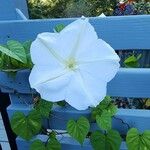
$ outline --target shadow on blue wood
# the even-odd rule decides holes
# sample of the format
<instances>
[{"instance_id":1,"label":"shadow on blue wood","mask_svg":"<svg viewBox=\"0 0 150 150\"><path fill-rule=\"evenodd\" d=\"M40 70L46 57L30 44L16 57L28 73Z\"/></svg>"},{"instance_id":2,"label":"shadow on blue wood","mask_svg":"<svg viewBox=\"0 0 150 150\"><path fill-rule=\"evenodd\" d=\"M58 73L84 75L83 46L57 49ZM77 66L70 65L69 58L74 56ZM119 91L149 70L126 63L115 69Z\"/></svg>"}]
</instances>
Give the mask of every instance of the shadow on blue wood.
<instances>
[{"instance_id":1,"label":"shadow on blue wood","mask_svg":"<svg viewBox=\"0 0 150 150\"><path fill-rule=\"evenodd\" d=\"M14 1L10 0L0 0L0 19L1 21L8 20L26 20L28 17L28 12L26 0L12 0Z\"/></svg>"},{"instance_id":2,"label":"shadow on blue wood","mask_svg":"<svg viewBox=\"0 0 150 150\"><path fill-rule=\"evenodd\" d=\"M117 50L135 49L139 50L144 49L148 51L150 48L150 30L149 26L150 20L150 16L129 16L125 17L118 17L96 18L90 18L90 21L95 28L98 34L98 36L102 38L110 44ZM136 69L127 69L121 68L114 79L108 84L108 89L107 93L111 96L134 97L139 97L146 98L150 97L150 69L146 68L144 69L140 68ZM28 78L30 71L28 70L24 70L17 73L16 79L13 79L2 72L0 72L0 87L3 92L9 93L10 97L11 103L7 110L10 118L15 111L21 111L27 114L32 108L32 98L31 93L35 92L30 89ZM25 21L16 21L10 22L6 21L0 24L0 43L5 43L9 39L15 39L21 41L32 39L33 41L39 32L40 33L46 31L52 31L56 24L62 23L66 25L76 19L54 19L52 20L41 20L31 21L33 20ZM149 124L150 120L150 110L141 110L135 109L131 110L127 109L119 109L118 113L113 120L113 128L117 129L120 133L125 134L128 128L125 124L123 125L120 119L122 119L132 127L137 127L141 131L143 131L150 128ZM68 106L63 108L59 107L54 107L52 113L52 117L48 120L44 120L43 124L46 128L61 129L66 129L66 123L69 118L73 118L78 119L82 114L88 118L90 117L90 110L78 111ZM69 138L69 139L63 141L63 149L80 149L79 144ZM24 145L28 149L30 143L18 138L17 141L18 149L21 150ZM91 148L88 141L83 148L87 150ZM91 122L91 130L97 129L95 124ZM123 142L123 148L122 150L126 149ZM66 118L62 120L57 118Z\"/></svg>"}]
</instances>

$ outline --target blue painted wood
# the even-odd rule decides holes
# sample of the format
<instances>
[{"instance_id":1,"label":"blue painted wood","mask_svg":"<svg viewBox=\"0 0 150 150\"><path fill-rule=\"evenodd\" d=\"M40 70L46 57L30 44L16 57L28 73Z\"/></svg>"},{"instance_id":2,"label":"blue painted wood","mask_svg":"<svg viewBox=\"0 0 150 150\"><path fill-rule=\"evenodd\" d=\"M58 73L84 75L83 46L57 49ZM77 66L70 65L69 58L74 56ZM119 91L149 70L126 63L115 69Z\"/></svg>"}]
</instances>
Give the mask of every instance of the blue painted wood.
<instances>
[{"instance_id":1,"label":"blue painted wood","mask_svg":"<svg viewBox=\"0 0 150 150\"><path fill-rule=\"evenodd\" d=\"M57 138L60 142L62 146L62 150L93 150L89 140L87 138L84 142L82 147L78 142L77 142L71 138L70 137L66 137L58 136ZM17 142L18 150L29 150L31 142L28 142L18 137L17 140ZM39 139L44 142L47 140L47 136L41 135L38 136L33 139ZM126 144L127 143L123 142L121 144L120 150L127 150Z\"/></svg>"},{"instance_id":2,"label":"blue painted wood","mask_svg":"<svg viewBox=\"0 0 150 150\"><path fill-rule=\"evenodd\" d=\"M27 0L14 0L15 7L21 11L28 20L29 17L27 4Z\"/></svg>"},{"instance_id":3,"label":"blue painted wood","mask_svg":"<svg viewBox=\"0 0 150 150\"><path fill-rule=\"evenodd\" d=\"M33 100L34 98L32 94L26 94L14 93L10 93L9 95L11 103L12 104L22 104L28 107L31 107L29 106L33 105Z\"/></svg>"},{"instance_id":4,"label":"blue painted wood","mask_svg":"<svg viewBox=\"0 0 150 150\"><path fill-rule=\"evenodd\" d=\"M128 130L128 128L127 124L131 127L135 127L142 131L150 129L150 110L129 109L119 109L118 113L117 114L113 119L113 129L119 130L118 131L122 134L126 134ZM66 125L68 120L74 118L72 119L77 119L81 116L85 116L86 118L90 119L90 109L82 111L78 111L73 108L69 106L65 107L62 108L62 107L57 106L53 108L52 113L49 120L44 120L43 123L44 127L51 129L64 130L66 129ZM25 114L27 115L28 113L32 108L23 104L11 104L7 109L9 117L10 119L12 115L13 115L15 111L21 111ZM91 122L91 131L99 129L96 125L95 123ZM120 119L122 119L125 123L124 125Z\"/></svg>"},{"instance_id":5,"label":"blue painted wood","mask_svg":"<svg viewBox=\"0 0 150 150\"><path fill-rule=\"evenodd\" d=\"M150 69L143 68L139 69L134 69L120 68L119 72L117 74L113 80L108 83L107 95L113 96L128 97L137 97L146 98L150 97ZM4 72L0 72L0 79L1 77L0 84L1 90L4 92L8 92L10 93L16 91L14 92L23 93L33 93L34 91L30 89L29 81L28 80L30 72L29 70L22 70L21 72L20 70L16 76L16 79L13 78L9 76L5 73Z\"/></svg>"},{"instance_id":6,"label":"blue painted wood","mask_svg":"<svg viewBox=\"0 0 150 150\"><path fill-rule=\"evenodd\" d=\"M20 9L16 8L17 18L16 20L28 20L26 16L24 15Z\"/></svg>"},{"instance_id":7,"label":"blue painted wood","mask_svg":"<svg viewBox=\"0 0 150 150\"><path fill-rule=\"evenodd\" d=\"M14 1L10 0L0 0L0 18L1 22L3 20L16 20L21 19L21 20L26 17L27 18L28 18L28 14L26 0L12 0ZM23 14L23 16L19 14L18 13L18 9L16 12L16 8L20 9L25 15L25 17Z\"/></svg>"},{"instance_id":8,"label":"blue painted wood","mask_svg":"<svg viewBox=\"0 0 150 150\"><path fill-rule=\"evenodd\" d=\"M1 78L0 82L0 86L2 91L8 93L6 92L11 93L12 91L12 93L16 92L21 93L31 93L31 90L28 79L29 75L30 72L27 70L21 70L20 72L19 70L19 74L18 72L15 78L11 76L4 72L0 72L0 78Z\"/></svg>"},{"instance_id":9,"label":"blue painted wood","mask_svg":"<svg viewBox=\"0 0 150 150\"><path fill-rule=\"evenodd\" d=\"M142 15L144 16L124 16L100 18L90 18L90 21L95 28L99 36L110 44L111 44L114 49L150 49L150 44L149 40L150 30L149 25L150 19L150 15L145 15L147 16ZM52 19L48 20L31 20L27 22L25 21L21 21L10 22L0 23L0 43L5 43L8 39L8 35L10 39L14 39L22 41L31 39L35 39L38 33L46 31L52 31L55 25L62 23L66 25L70 23L76 19Z\"/></svg>"},{"instance_id":10,"label":"blue painted wood","mask_svg":"<svg viewBox=\"0 0 150 150\"><path fill-rule=\"evenodd\" d=\"M90 18L91 22L95 28L98 34L98 36L102 38L112 45L116 49L146 49L146 50L150 49L150 41L149 43L150 31L149 24L150 20L150 16L129 16L125 17L118 17L96 18ZM150 97L150 69L125 69L121 68L116 76L108 85L108 89L107 93L111 96L136 97L144 97L142 98ZM10 22L6 21L0 23L0 43L5 43L9 39L14 39L22 41L31 39L35 39L38 33L46 31L52 31L56 24L61 23L67 24L73 21L75 19L56 19L52 20L48 20L24 21L18 21ZM31 90L29 85L28 78L30 71L28 70L23 70L18 73L15 80L9 77L4 73L0 71L0 81L1 91L11 93L10 96L12 104L7 108L9 116L10 118L15 111L21 111L26 114L32 109L32 105L29 106L25 103L19 102L19 99L15 93L18 92L22 100L27 98L28 103L32 101ZM119 109L118 113L113 120L113 128L124 134L127 132L127 125L125 124L123 125L120 119L122 119L132 127L137 127L141 131L143 131L150 128L150 110L139 110ZM61 129L65 129L67 120L71 118L77 119L82 115L90 119L90 110L78 111L68 106L64 108L58 107L54 107L51 116L49 120L43 120L43 125L47 128ZM68 139L63 141L64 149L80 149L79 145ZM22 149L23 145L27 150L30 143L21 140L17 143L18 147ZM91 130L97 129L95 123L91 123ZM85 144L85 149L91 149L91 145ZM69 144L67 143L69 140Z\"/></svg>"}]
</instances>

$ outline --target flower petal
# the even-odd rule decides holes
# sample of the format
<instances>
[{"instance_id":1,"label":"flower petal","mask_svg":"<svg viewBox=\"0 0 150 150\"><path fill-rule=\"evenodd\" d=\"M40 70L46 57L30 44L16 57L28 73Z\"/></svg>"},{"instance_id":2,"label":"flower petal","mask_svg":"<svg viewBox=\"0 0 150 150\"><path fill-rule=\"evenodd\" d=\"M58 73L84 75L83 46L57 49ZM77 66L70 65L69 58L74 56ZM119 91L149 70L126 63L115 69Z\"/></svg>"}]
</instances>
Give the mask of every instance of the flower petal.
<instances>
[{"instance_id":1,"label":"flower petal","mask_svg":"<svg viewBox=\"0 0 150 150\"><path fill-rule=\"evenodd\" d=\"M114 77L119 69L120 65L117 61L113 60L109 59L111 60L107 60L93 61L88 63L84 63L79 65L80 70L81 70L90 74L93 78L100 79L105 82L109 82L113 77L114 79Z\"/></svg>"},{"instance_id":2,"label":"flower petal","mask_svg":"<svg viewBox=\"0 0 150 150\"><path fill-rule=\"evenodd\" d=\"M34 67L30 75L29 80L32 88L35 88L37 92L39 92L42 98L49 101L54 101L52 102L63 100L65 99L66 89L67 85L68 85L71 74L67 72L69 71L67 70L56 70L53 72L47 70L47 67L44 68L43 65L41 68L34 66Z\"/></svg>"},{"instance_id":3,"label":"flower petal","mask_svg":"<svg viewBox=\"0 0 150 150\"><path fill-rule=\"evenodd\" d=\"M36 90L36 87L40 84L47 82L47 81L52 80L58 77L63 75L67 72L69 72L63 68L57 67L59 68L51 68L53 67L46 65L48 66L40 66L34 65L34 66L30 74L29 79L30 84L31 88L35 88Z\"/></svg>"},{"instance_id":4,"label":"flower petal","mask_svg":"<svg viewBox=\"0 0 150 150\"><path fill-rule=\"evenodd\" d=\"M51 53L50 48L51 50L51 44L52 46L54 42L55 44L56 38L57 40L58 34L56 33L41 33L43 34L39 34L35 41L33 41L30 49L31 57L33 63L37 65L47 65L56 66L56 67L60 66L60 63L58 59ZM45 46L43 42L44 40L48 40L49 42L48 41L48 46Z\"/></svg>"},{"instance_id":5,"label":"flower petal","mask_svg":"<svg viewBox=\"0 0 150 150\"><path fill-rule=\"evenodd\" d=\"M90 103L91 102L90 106L96 107L104 98L106 96L107 88L107 82L101 80L101 79L94 77L90 76L92 75L88 73L83 71L80 71L80 73L84 82L84 87L85 85L86 89L88 92L91 98L91 99Z\"/></svg>"},{"instance_id":6,"label":"flower petal","mask_svg":"<svg viewBox=\"0 0 150 150\"><path fill-rule=\"evenodd\" d=\"M78 50L77 57L76 56L77 60L77 61L82 62L92 61L99 60L113 60L111 59L118 61L119 63L120 59L113 48L107 43L101 39L98 39L94 41L91 45L87 47L88 48L83 50L82 48L79 52Z\"/></svg>"},{"instance_id":7,"label":"flower petal","mask_svg":"<svg viewBox=\"0 0 150 150\"><path fill-rule=\"evenodd\" d=\"M83 110L87 109L90 106L91 102L90 104L90 99L88 94L86 90L85 89L83 81L79 73L80 72L76 72L75 74L74 72L74 76L73 74L69 84L67 88L66 97L65 99L70 105L78 110Z\"/></svg>"},{"instance_id":8,"label":"flower petal","mask_svg":"<svg viewBox=\"0 0 150 150\"><path fill-rule=\"evenodd\" d=\"M59 42L61 43L62 50L65 51L67 48L69 52L70 50L70 57L74 57L75 56L77 51L81 49L86 49L90 43L91 43L98 38L96 33L93 27L89 22L87 18L81 18L77 20L70 24L66 27L60 32ZM65 39L65 43L64 40L64 38ZM60 42L60 41L62 41L64 42Z\"/></svg>"}]
</instances>

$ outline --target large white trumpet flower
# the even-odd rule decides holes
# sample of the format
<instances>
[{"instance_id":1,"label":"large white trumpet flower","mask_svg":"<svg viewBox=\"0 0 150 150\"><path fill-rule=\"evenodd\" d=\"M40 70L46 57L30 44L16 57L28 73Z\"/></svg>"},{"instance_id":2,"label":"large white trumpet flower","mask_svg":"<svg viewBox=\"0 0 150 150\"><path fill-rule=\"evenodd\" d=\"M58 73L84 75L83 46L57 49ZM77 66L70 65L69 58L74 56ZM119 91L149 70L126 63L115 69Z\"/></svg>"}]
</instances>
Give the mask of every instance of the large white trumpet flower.
<instances>
[{"instance_id":1,"label":"large white trumpet flower","mask_svg":"<svg viewBox=\"0 0 150 150\"><path fill-rule=\"evenodd\" d=\"M107 83L114 77L117 72L119 68L119 58L112 47L105 42L101 39L99 39L93 27L89 22L87 18L82 18L75 21L67 26L59 33L47 33L49 32L39 34L36 39L31 46L31 56L34 66L31 72L29 79L31 87L37 90L40 94L43 99L54 102L64 100L68 103L73 107L79 110L83 110L88 108L90 106L95 106L99 104L103 99L106 95L107 87Z\"/></svg>"}]
</instances>

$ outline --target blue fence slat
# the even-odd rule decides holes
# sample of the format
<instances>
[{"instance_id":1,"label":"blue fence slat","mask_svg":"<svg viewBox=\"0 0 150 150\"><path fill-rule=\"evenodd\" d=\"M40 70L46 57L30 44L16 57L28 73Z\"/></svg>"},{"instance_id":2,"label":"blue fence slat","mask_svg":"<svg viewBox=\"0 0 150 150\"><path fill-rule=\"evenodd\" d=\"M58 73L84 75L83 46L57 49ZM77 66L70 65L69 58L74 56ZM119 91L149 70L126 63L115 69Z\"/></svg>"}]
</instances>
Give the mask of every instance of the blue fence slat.
<instances>
[{"instance_id":1,"label":"blue fence slat","mask_svg":"<svg viewBox=\"0 0 150 150\"><path fill-rule=\"evenodd\" d=\"M15 93L13 92L27 93L31 93L31 90L28 79L29 75L30 72L27 70L21 70L23 71L19 71L19 74L18 72L15 78L11 76L6 73L2 72L0 72L0 87L3 92L7 92L11 93L11 92Z\"/></svg>"},{"instance_id":2,"label":"blue fence slat","mask_svg":"<svg viewBox=\"0 0 150 150\"><path fill-rule=\"evenodd\" d=\"M149 24L150 20L150 16L128 16L126 17L117 17L95 18L90 18L91 22L95 28L99 36L112 45L116 50L123 49L150 49L150 44L149 39L150 31ZM125 69L121 68L114 79L108 84L108 89L107 93L111 96L140 97L146 98L150 96L150 69ZM0 43L5 43L9 39L15 39L21 41L32 39L32 41L36 37L38 33L46 31L52 31L55 25L62 23L66 25L75 19L54 19L52 20L47 20L25 21L21 21L7 22L9 21L0 22ZM16 79L9 78L4 72L0 72L0 84L2 92L9 92L12 103L7 110L10 118L15 111L21 111L26 114L32 109L32 105L29 106L25 103L19 102L20 98L17 97L16 93L20 93L22 100L27 98L29 102L32 100L31 93L32 92L30 88L28 78L30 71L28 70L23 70L18 73ZM139 110L119 109L117 114L113 120L113 128L118 130L120 133L124 134L127 132L128 126L137 128L141 131L149 129L150 115L150 110ZM43 120L43 123L46 128L61 129L66 129L66 124L68 119L72 118L76 119L83 115L90 119L90 110L81 111L77 111L70 107L67 106L63 108L59 107L54 107L51 115L50 120ZM82 149L79 145L73 141L69 139L62 141L63 149L72 149L70 150ZM26 142L17 138L18 149L24 150L21 148L29 149L30 142ZM91 146L88 142L84 145L86 150L91 149ZM91 130L97 129L96 123L91 123ZM121 149L126 150L125 143L123 143L124 148ZM123 126L121 119L125 122Z\"/></svg>"},{"instance_id":3,"label":"blue fence slat","mask_svg":"<svg viewBox=\"0 0 150 150\"><path fill-rule=\"evenodd\" d=\"M13 93L9 94L9 95L11 103L12 104L23 104L27 106L28 107L31 105L33 105L33 99L34 99L32 94L24 94L16 93Z\"/></svg>"},{"instance_id":4,"label":"blue fence slat","mask_svg":"<svg viewBox=\"0 0 150 150\"><path fill-rule=\"evenodd\" d=\"M0 20L9 20L16 19L16 13L15 6L13 2L10 1L12 0L1 0L0 3Z\"/></svg>"},{"instance_id":5,"label":"blue fence slat","mask_svg":"<svg viewBox=\"0 0 150 150\"><path fill-rule=\"evenodd\" d=\"M60 142L62 146L62 150L93 150L89 140L87 138L84 142L83 146L82 147L79 143L72 139L73 138L59 136L59 137L56 138L60 141ZM30 147L31 142L28 142L24 140L23 139L18 137L17 140L17 145L19 149L17 150L28 150ZM43 135L40 135L38 136L34 139L39 139L44 142L47 140L47 137ZM126 144L127 143L123 142L121 144L120 150L127 150Z\"/></svg>"},{"instance_id":6,"label":"blue fence slat","mask_svg":"<svg viewBox=\"0 0 150 150\"><path fill-rule=\"evenodd\" d=\"M149 127L150 118L149 113L150 115L150 110L129 109L119 109L118 113L116 115L113 119L113 129L119 130L118 131L122 134L126 134L128 130L128 126L138 128L140 132L141 131L148 130L150 126ZM48 120L44 120L43 123L44 127L52 129L63 130L67 129L66 128L67 122L69 119L77 119L81 116L85 116L86 118L90 119L90 110L78 111L70 107L54 107L52 113L51 113L49 121ZM7 113L8 111L9 118L17 111L21 111L25 114L29 114L27 113L33 108L22 104L17 104L15 105L10 105L7 109ZM91 130L97 130L98 128L96 124L95 123L91 123ZM121 120L125 121L124 122L123 124Z\"/></svg>"},{"instance_id":7,"label":"blue fence slat","mask_svg":"<svg viewBox=\"0 0 150 150\"><path fill-rule=\"evenodd\" d=\"M14 6L19 9L20 11L21 9L21 11L27 19L28 17L29 19L28 9L27 4L27 0L14 0L14 2L12 2L16 5Z\"/></svg>"},{"instance_id":8,"label":"blue fence slat","mask_svg":"<svg viewBox=\"0 0 150 150\"><path fill-rule=\"evenodd\" d=\"M137 68L139 69L133 68L134 69L128 68L130 69L125 68L121 68L113 80L108 83L108 90L107 94L111 96L129 97L135 97L146 98L150 97L150 69L142 68Z\"/></svg>"},{"instance_id":9,"label":"blue fence slat","mask_svg":"<svg viewBox=\"0 0 150 150\"><path fill-rule=\"evenodd\" d=\"M108 83L107 90L107 95L111 96L130 97L135 97L146 98L150 97L150 69L142 68L134 69L120 68L119 72L117 74L113 80ZM4 72L0 72L0 79L1 77L0 83L1 89L3 92L7 92L9 91L10 93L15 91L21 93L33 93L34 91L30 89L29 81L28 80L30 72L29 70L23 70L17 73L16 79L14 79L10 77L5 73Z\"/></svg>"},{"instance_id":10,"label":"blue fence slat","mask_svg":"<svg viewBox=\"0 0 150 150\"><path fill-rule=\"evenodd\" d=\"M149 25L150 19L150 15L144 16L145 15L141 16L127 16L119 17L121 16L116 17L96 18L91 18L90 21L95 28L99 36L110 44L111 44L114 49L150 49L150 44L149 40L150 30ZM0 43L4 43L8 40L7 35L10 39L14 39L23 41L31 39L35 39L38 33L48 31L52 31L56 24L62 23L66 25L70 23L76 19L51 19L49 20L37 20L35 21L31 20L27 22L25 21L21 21L0 23Z\"/></svg>"},{"instance_id":11,"label":"blue fence slat","mask_svg":"<svg viewBox=\"0 0 150 150\"><path fill-rule=\"evenodd\" d=\"M0 21L9 20L9 21L12 20L18 20L28 18L28 12L26 0L12 0L14 1L10 0L0 0ZM18 10L19 10L24 13L21 14L20 11L18 14Z\"/></svg>"}]
</instances>

